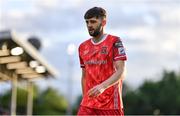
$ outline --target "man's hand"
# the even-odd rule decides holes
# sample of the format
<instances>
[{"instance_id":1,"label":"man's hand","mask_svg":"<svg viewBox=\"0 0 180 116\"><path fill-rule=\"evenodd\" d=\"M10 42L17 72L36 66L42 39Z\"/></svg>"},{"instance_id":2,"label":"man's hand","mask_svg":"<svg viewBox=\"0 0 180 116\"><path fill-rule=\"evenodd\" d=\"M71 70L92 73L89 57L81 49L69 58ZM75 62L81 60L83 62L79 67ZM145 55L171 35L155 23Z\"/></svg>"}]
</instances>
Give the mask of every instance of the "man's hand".
<instances>
[{"instance_id":1,"label":"man's hand","mask_svg":"<svg viewBox=\"0 0 180 116\"><path fill-rule=\"evenodd\" d=\"M88 93L87 93L89 97L96 97L102 93L105 92L103 91L110 87L117 83L118 83L119 80L124 78L125 62L123 61L116 61L115 64L116 68L116 72L112 75L106 80L101 83L102 84L97 85L88 91Z\"/></svg>"},{"instance_id":2,"label":"man's hand","mask_svg":"<svg viewBox=\"0 0 180 116\"><path fill-rule=\"evenodd\" d=\"M100 85L97 85L88 91L88 96L91 97L96 97L102 93L103 93L105 89L103 85L102 84L98 84Z\"/></svg>"}]
</instances>

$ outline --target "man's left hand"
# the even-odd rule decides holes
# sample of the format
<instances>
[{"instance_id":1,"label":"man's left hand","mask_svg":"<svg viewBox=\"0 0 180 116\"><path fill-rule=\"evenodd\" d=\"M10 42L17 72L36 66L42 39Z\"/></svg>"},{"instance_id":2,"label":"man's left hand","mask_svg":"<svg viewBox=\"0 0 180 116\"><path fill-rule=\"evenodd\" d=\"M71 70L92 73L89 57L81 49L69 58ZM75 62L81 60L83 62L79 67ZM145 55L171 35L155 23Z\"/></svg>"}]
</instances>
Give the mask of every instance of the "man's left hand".
<instances>
[{"instance_id":1,"label":"man's left hand","mask_svg":"<svg viewBox=\"0 0 180 116\"><path fill-rule=\"evenodd\" d=\"M96 97L102 93L103 93L105 89L102 85L102 84L98 85L97 85L88 91L88 96L91 97Z\"/></svg>"}]
</instances>

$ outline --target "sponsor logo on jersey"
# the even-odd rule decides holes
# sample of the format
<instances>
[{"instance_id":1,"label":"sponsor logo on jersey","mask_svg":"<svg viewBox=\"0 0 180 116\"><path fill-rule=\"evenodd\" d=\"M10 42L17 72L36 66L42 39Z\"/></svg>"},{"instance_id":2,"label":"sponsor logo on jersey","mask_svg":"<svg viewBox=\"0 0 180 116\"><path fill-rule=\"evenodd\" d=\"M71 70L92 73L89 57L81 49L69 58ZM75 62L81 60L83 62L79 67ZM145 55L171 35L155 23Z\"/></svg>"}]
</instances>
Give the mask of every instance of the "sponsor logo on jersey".
<instances>
[{"instance_id":1,"label":"sponsor logo on jersey","mask_svg":"<svg viewBox=\"0 0 180 116\"><path fill-rule=\"evenodd\" d=\"M85 61L85 64L96 64L97 65L102 64L106 64L107 62L107 60L88 60L90 61Z\"/></svg>"}]
</instances>

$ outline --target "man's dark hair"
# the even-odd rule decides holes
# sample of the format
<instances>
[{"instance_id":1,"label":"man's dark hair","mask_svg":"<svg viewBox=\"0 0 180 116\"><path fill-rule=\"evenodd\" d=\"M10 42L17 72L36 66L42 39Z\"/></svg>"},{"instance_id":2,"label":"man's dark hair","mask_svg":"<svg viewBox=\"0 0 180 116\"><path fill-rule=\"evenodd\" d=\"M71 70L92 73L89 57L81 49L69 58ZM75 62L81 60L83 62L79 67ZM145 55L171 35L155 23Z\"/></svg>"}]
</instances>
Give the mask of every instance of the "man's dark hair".
<instances>
[{"instance_id":1,"label":"man's dark hair","mask_svg":"<svg viewBox=\"0 0 180 116\"><path fill-rule=\"evenodd\" d=\"M85 19L89 19L94 17L99 18L106 18L106 12L103 8L99 7L94 7L90 9L85 13L84 18Z\"/></svg>"}]
</instances>

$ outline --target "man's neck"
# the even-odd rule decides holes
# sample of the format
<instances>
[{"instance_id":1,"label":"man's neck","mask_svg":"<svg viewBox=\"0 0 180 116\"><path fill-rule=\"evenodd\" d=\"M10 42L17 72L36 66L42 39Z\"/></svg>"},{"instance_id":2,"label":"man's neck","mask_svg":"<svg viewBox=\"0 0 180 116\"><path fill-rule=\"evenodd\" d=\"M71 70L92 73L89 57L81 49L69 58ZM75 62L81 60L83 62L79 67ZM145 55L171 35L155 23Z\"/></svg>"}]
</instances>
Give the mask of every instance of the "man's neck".
<instances>
[{"instance_id":1,"label":"man's neck","mask_svg":"<svg viewBox=\"0 0 180 116\"><path fill-rule=\"evenodd\" d=\"M100 42L103 38L105 34L103 33L102 33L97 36L92 38L93 42L96 43Z\"/></svg>"}]
</instances>

